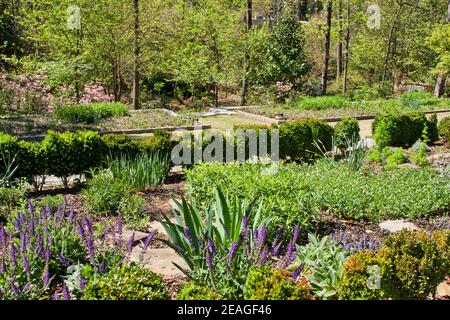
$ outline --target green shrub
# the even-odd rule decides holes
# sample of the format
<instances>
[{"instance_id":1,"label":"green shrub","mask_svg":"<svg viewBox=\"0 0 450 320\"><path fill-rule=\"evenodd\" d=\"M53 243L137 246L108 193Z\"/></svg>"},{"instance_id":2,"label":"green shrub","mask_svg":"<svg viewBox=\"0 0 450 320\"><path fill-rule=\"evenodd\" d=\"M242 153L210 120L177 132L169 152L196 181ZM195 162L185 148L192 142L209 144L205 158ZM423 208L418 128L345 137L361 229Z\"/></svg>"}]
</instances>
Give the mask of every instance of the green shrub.
<instances>
[{"instance_id":1,"label":"green shrub","mask_svg":"<svg viewBox=\"0 0 450 320\"><path fill-rule=\"evenodd\" d=\"M123 116L127 115L128 111L127 107L121 103L93 103L85 105L70 105L64 106L57 108L55 113L58 118L64 121L72 123L97 124L100 120L117 116Z\"/></svg>"},{"instance_id":2,"label":"green shrub","mask_svg":"<svg viewBox=\"0 0 450 320\"><path fill-rule=\"evenodd\" d=\"M92 213L98 215L107 215L108 213L117 214L119 211L120 204L127 199L131 197L130 190L131 192L131 186L126 181L115 179L110 170L103 170L101 171L96 171L92 172L93 178L87 181L87 189L83 190L82 194L85 197L87 206Z\"/></svg>"},{"instance_id":3,"label":"green shrub","mask_svg":"<svg viewBox=\"0 0 450 320\"><path fill-rule=\"evenodd\" d=\"M191 281L182 286L180 292L176 295L176 300L221 300L223 299L220 294L215 292L211 289L205 285L197 284Z\"/></svg>"},{"instance_id":4,"label":"green shrub","mask_svg":"<svg viewBox=\"0 0 450 320\"><path fill-rule=\"evenodd\" d=\"M139 144L134 141L127 135L123 134L107 134L102 137L106 147L107 151L107 155L114 157L122 154L126 154L130 156L135 155L139 153Z\"/></svg>"},{"instance_id":5,"label":"green shrub","mask_svg":"<svg viewBox=\"0 0 450 320\"><path fill-rule=\"evenodd\" d=\"M140 144L140 149L143 151L152 153L158 151L166 153L170 153L173 147L175 142L172 140L172 136L170 132L162 130L158 130L153 133L153 135L144 140Z\"/></svg>"},{"instance_id":6,"label":"green shrub","mask_svg":"<svg viewBox=\"0 0 450 320\"><path fill-rule=\"evenodd\" d=\"M232 163L228 164L211 163L197 165L186 171L187 187L191 198L201 209L206 209L214 202L216 186L231 197L237 196L250 202L256 200L262 205L262 219L271 218L274 225L285 225L292 231L293 226L298 224L304 229L309 227L313 218L312 212L305 204L304 198L307 198L308 187L302 170L298 170L297 164L279 165L275 163L266 165L262 164L247 164Z\"/></svg>"},{"instance_id":7,"label":"green shrub","mask_svg":"<svg viewBox=\"0 0 450 320\"><path fill-rule=\"evenodd\" d=\"M339 287L339 298L344 299L426 299L430 293L434 294L437 286L449 273L450 262L449 257L450 231L439 231L430 236L425 232L412 232L404 230L388 237L378 252L363 251L352 256L344 266L343 279ZM371 276L368 266L378 266L380 280L378 288L369 288L368 284Z\"/></svg>"},{"instance_id":8,"label":"green shrub","mask_svg":"<svg viewBox=\"0 0 450 320\"><path fill-rule=\"evenodd\" d=\"M284 270L276 269L269 267L257 267L250 271L245 284L244 294L245 300L312 300L312 297L309 291L309 286L307 281L297 281L293 279L290 273Z\"/></svg>"},{"instance_id":9,"label":"green shrub","mask_svg":"<svg viewBox=\"0 0 450 320\"><path fill-rule=\"evenodd\" d=\"M319 97L302 97L298 99L291 103L290 102L290 107L305 110L312 110L314 111L332 109L340 109L348 106L348 101L344 97L338 96L321 96Z\"/></svg>"},{"instance_id":10,"label":"green shrub","mask_svg":"<svg viewBox=\"0 0 450 320\"><path fill-rule=\"evenodd\" d=\"M341 147L345 146L345 141L359 141L361 137L360 136L360 128L357 119L353 118L344 118L335 126L335 135L338 146Z\"/></svg>"},{"instance_id":11,"label":"green shrub","mask_svg":"<svg viewBox=\"0 0 450 320\"><path fill-rule=\"evenodd\" d=\"M168 299L168 294L161 276L156 274L137 265L123 265L112 270L104 276L97 279L87 284L83 291L83 300L164 300Z\"/></svg>"},{"instance_id":12,"label":"green shrub","mask_svg":"<svg viewBox=\"0 0 450 320\"><path fill-rule=\"evenodd\" d=\"M15 158L19 150L18 139L10 135L2 133L0 133L0 172L6 172L7 168L12 160Z\"/></svg>"},{"instance_id":13,"label":"green shrub","mask_svg":"<svg viewBox=\"0 0 450 320\"><path fill-rule=\"evenodd\" d=\"M46 168L48 174L53 174L58 177L65 177L77 174L82 174L92 168L98 166L101 162L104 156L105 147L103 141L98 133L87 131L72 133L68 132L64 133L58 133L53 131L49 131L41 146L42 157L46 158Z\"/></svg>"},{"instance_id":14,"label":"green shrub","mask_svg":"<svg viewBox=\"0 0 450 320\"><path fill-rule=\"evenodd\" d=\"M429 120L424 113L416 112L418 113L408 113L402 114L386 113L377 115L373 123L372 129L375 140L380 147L391 146L396 146L411 145L421 138L425 128L428 127L428 138L430 142L434 142L438 139L437 132L437 121L435 117Z\"/></svg>"},{"instance_id":15,"label":"green shrub","mask_svg":"<svg viewBox=\"0 0 450 320\"><path fill-rule=\"evenodd\" d=\"M350 257L343 267L344 269L342 279L338 287L338 295L340 300L379 300L384 297L384 293L381 289L377 289L376 286L369 286L370 268L373 266L378 266L377 254L372 251L362 251L350 256Z\"/></svg>"},{"instance_id":16,"label":"green shrub","mask_svg":"<svg viewBox=\"0 0 450 320\"><path fill-rule=\"evenodd\" d=\"M450 142L450 117L446 117L440 121L438 129L439 130L439 134L442 139L447 142Z\"/></svg>"},{"instance_id":17,"label":"green shrub","mask_svg":"<svg viewBox=\"0 0 450 320\"><path fill-rule=\"evenodd\" d=\"M144 213L144 209L145 200L140 196L135 194L131 194L133 195L123 197L120 201L118 207L118 213L125 223L130 229L138 229L142 227L148 221Z\"/></svg>"},{"instance_id":18,"label":"green shrub","mask_svg":"<svg viewBox=\"0 0 450 320\"><path fill-rule=\"evenodd\" d=\"M383 286L383 288L388 296L394 299L426 299L430 292L434 294L437 286L441 282L448 276L450 261L446 254L433 238L424 232L415 232L401 231L387 238L378 254L379 258L379 262L384 268L384 274L387 278Z\"/></svg>"},{"instance_id":19,"label":"green shrub","mask_svg":"<svg viewBox=\"0 0 450 320\"><path fill-rule=\"evenodd\" d=\"M402 164L407 162L408 158L407 158L403 149L401 148L393 148L395 149L386 148L390 151L386 152L385 151L386 158L385 160L386 164L386 168L390 169L394 169L398 167L398 165Z\"/></svg>"},{"instance_id":20,"label":"green shrub","mask_svg":"<svg viewBox=\"0 0 450 320\"><path fill-rule=\"evenodd\" d=\"M324 121L316 119L303 119L296 121L289 121L284 123L279 127L280 133L280 155L283 159L288 157L295 160L308 160L313 158L322 150L318 150L314 142L318 142L327 151L331 149L332 145L332 138L334 134L334 129Z\"/></svg>"}]
</instances>

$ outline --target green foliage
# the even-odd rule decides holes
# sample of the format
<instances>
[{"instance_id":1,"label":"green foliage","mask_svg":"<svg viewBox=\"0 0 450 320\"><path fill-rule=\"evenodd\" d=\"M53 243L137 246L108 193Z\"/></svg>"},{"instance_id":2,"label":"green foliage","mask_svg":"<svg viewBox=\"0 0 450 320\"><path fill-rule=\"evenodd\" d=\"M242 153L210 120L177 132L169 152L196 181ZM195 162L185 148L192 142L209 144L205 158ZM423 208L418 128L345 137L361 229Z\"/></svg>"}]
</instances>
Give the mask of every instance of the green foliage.
<instances>
[{"instance_id":1,"label":"green foliage","mask_svg":"<svg viewBox=\"0 0 450 320\"><path fill-rule=\"evenodd\" d=\"M290 273L280 269L276 269L272 267L256 267L249 272L245 285L244 296L246 300L312 300L312 297L309 291L309 285L307 281L297 281L291 277Z\"/></svg>"},{"instance_id":2,"label":"green foliage","mask_svg":"<svg viewBox=\"0 0 450 320\"><path fill-rule=\"evenodd\" d=\"M341 282L339 284L338 291L339 299L344 300L381 300L384 296L384 291L369 286L368 280L370 276L370 272L369 271L371 266L377 266L378 264L377 254L372 251L362 251L350 256L350 257L343 267L344 270Z\"/></svg>"},{"instance_id":3,"label":"green foliage","mask_svg":"<svg viewBox=\"0 0 450 320\"><path fill-rule=\"evenodd\" d=\"M448 252L450 231L439 231L430 236L425 232L412 232L404 230L388 237L377 253L366 251L360 252L352 256L344 266L344 272L343 279L339 288L339 298L344 299L426 299L430 293L434 294L436 287L448 274L450 261ZM379 267L381 280L379 289L371 289L367 286L370 275L367 268L372 265Z\"/></svg>"},{"instance_id":4,"label":"green foliage","mask_svg":"<svg viewBox=\"0 0 450 320\"><path fill-rule=\"evenodd\" d=\"M323 145L325 150L330 150L332 145L332 137L334 133L334 129L325 122L317 119L303 119L296 121L289 121L284 123L279 127L280 133L280 156L283 158L289 157L295 160L308 160L315 157L316 153L319 151L313 142L319 142Z\"/></svg>"},{"instance_id":5,"label":"green foliage","mask_svg":"<svg viewBox=\"0 0 450 320\"><path fill-rule=\"evenodd\" d=\"M89 283L84 289L82 299L85 300L164 300L168 299L168 293L161 276L154 273L137 265L123 265L112 270L104 276Z\"/></svg>"},{"instance_id":6,"label":"green foliage","mask_svg":"<svg viewBox=\"0 0 450 320\"><path fill-rule=\"evenodd\" d=\"M177 208L172 212L176 220L173 224L165 214L161 223L169 236L168 244L183 258L189 268L189 272L176 265L181 270L192 280L206 285L225 299L237 300L243 298L243 285L250 269L260 258L260 254L263 249L265 236L261 243L257 243L251 230L255 230L259 228L266 230L267 221L260 223L260 210L253 214L252 205L247 206L236 198L230 200L223 195L221 191L217 190L214 204L203 214L193 205L188 203L183 199L181 203L176 202Z\"/></svg>"},{"instance_id":7,"label":"green foliage","mask_svg":"<svg viewBox=\"0 0 450 320\"><path fill-rule=\"evenodd\" d=\"M118 156L121 154L126 154L130 156L135 155L139 152L139 145L134 141L127 135L123 134L107 134L102 137L108 151L107 155L114 157Z\"/></svg>"},{"instance_id":8,"label":"green foliage","mask_svg":"<svg viewBox=\"0 0 450 320\"><path fill-rule=\"evenodd\" d=\"M291 164L287 165L237 164L200 164L187 171L188 190L193 201L202 207L210 206L216 186L228 194L251 201L255 199L262 201L262 218L272 218L275 225L283 224L291 226L297 223L304 228L310 226L313 217L312 212L320 213L324 212L345 218L375 221L384 218L403 218L426 217L449 209L450 195L446 179L429 170L405 169L379 173L371 171L359 172L351 170L344 164L324 159L312 166ZM266 171L273 174L266 175Z\"/></svg>"},{"instance_id":9,"label":"green foliage","mask_svg":"<svg viewBox=\"0 0 450 320\"><path fill-rule=\"evenodd\" d=\"M128 111L127 107L121 103L91 103L93 104L81 105L72 105L64 106L57 108L55 113L58 118L66 122L71 123L96 124L98 123L103 119L119 116L123 116L127 115Z\"/></svg>"},{"instance_id":10,"label":"green foliage","mask_svg":"<svg viewBox=\"0 0 450 320\"><path fill-rule=\"evenodd\" d=\"M375 118L372 129L374 137L379 147L411 145L421 138L426 126L428 129L428 138L430 142L434 142L438 139L437 132L437 120L434 119L428 120L424 113L407 113L403 114L385 113L384 114L380 114Z\"/></svg>"},{"instance_id":11,"label":"green foliage","mask_svg":"<svg viewBox=\"0 0 450 320\"><path fill-rule=\"evenodd\" d=\"M331 109L341 109L349 106L349 102L344 97L340 96L321 96L317 97L301 97L288 104L289 108L294 108L304 110L308 110L317 111Z\"/></svg>"},{"instance_id":12,"label":"green foliage","mask_svg":"<svg viewBox=\"0 0 450 320\"><path fill-rule=\"evenodd\" d=\"M401 148L397 148L391 149L387 147L388 152L385 152L386 158L385 163L386 161L386 168L390 169L394 169L398 167L398 165L405 163L408 160L403 149Z\"/></svg>"},{"instance_id":13,"label":"green foliage","mask_svg":"<svg viewBox=\"0 0 450 320\"><path fill-rule=\"evenodd\" d=\"M309 68L306 63L303 42L303 35L301 23L292 14L283 14L275 25L269 37L263 41L256 45L264 58L255 70L255 81L267 84L272 84L278 82L288 83L293 85L297 83L299 79L307 73Z\"/></svg>"},{"instance_id":14,"label":"green foliage","mask_svg":"<svg viewBox=\"0 0 450 320\"><path fill-rule=\"evenodd\" d=\"M98 165L103 158L104 150L104 145L103 141L98 133L87 131L72 133L68 132L64 133L58 133L50 130L42 143L41 148L42 155L46 160L46 167L50 173L60 177L65 177L76 174L81 174Z\"/></svg>"},{"instance_id":15,"label":"green foliage","mask_svg":"<svg viewBox=\"0 0 450 320\"><path fill-rule=\"evenodd\" d=\"M144 191L148 188L158 186L164 183L165 179L169 173L170 167L170 159L169 154L165 153L156 152L154 153L144 153L134 156L134 157L123 154L116 158L109 158L107 162L107 166L115 179L125 182L136 191Z\"/></svg>"},{"instance_id":16,"label":"green foliage","mask_svg":"<svg viewBox=\"0 0 450 320\"><path fill-rule=\"evenodd\" d=\"M449 143L450 141L450 117L446 117L440 121L438 129L439 129L439 134L441 138L445 141Z\"/></svg>"},{"instance_id":17,"label":"green foliage","mask_svg":"<svg viewBox=\"0 0 450 320\"><path fill-rule=\"evenodd\" d=\"M385 284L385 290L388 296L394 299L426 299L429 294L434 292L439 283L443 281L448 274L450 262L447 255L448 251L441 251L442 247L438 245L434 239L424 232L413 233L405 231L401 231L387 238L383 245L379 254L379 259L384 268L384 273L389 279Z\"/></svg>"},{"instance_id":18,"label":"green foliage","mask_svg":"<svg viewBox=\"0 0 450 320\"><path fill-rule=\"evenodd\" d=\"M118 207L118 213L121 218L130 229L139 229L148 222L148 220L144 212L144 208L145 200L141 196L134 194L130 195L127 195L121 198Z\"/></svg>"},{"instance_id":19,"label":"green foliage","mask_svg":"<svg viewBox=\"0 0 450 320\"><path fill-rule=\"evenodd\" d=\"M409 93L405 93L401 94L398 98L400 101L402 105L413 108L417 108L421 106L426 106L435 105L439 103L439 99L435 97L431 94L427 92L413 92Z\"/></svg>"},{"instance_id":20,"label":"green foliage","mask_svg":"<svg viewBox=\"0 0 450 320\"><path fill-rule=\"evenodd\" d=\"M177 294L176 299L179 300L222 300L221 295L215 292L210 288L206 285L198 284L192 281L187 282L189 283L184 284L181 288L180 292Z\"/></svg>"},{"instance_id":21,"label":"green foliage","mask_svg":"<svg viewBox=\"0 0 450 320\"><path fill-rule=\"evenodd\" d=\"M335 127L335 135L337 143L339 147L345 147L345 141L359 141L361 137L360 136L360 129L359 124L356 118L350 118L344 117Z\"/></svg>"},{"instance_id":22,"label":"green foliage","mask_svg":"<svg viewBox=\"0 0 450 320\"><path fill-rule=\"evenodd\" d=\"M302 229L307 229L311 224L313 217L310 209L306 206L305 201L308 188L303 172L294 164L283 165L275 163L265 164L243 164L235 163L225 164L212 163L197 165L186 171L187 187L192 201L201 208L208 208L213 202L216 186L231 197L236 196L249 201L257 200L261 206L261 212L263 219L271 217L274 225L286 225L291 232L294 225L299 224Z\"/></svg>"},{"instance_id":23,"label":"green foliage","mask_svg":"<svg viewBox=\"0 0 450 320\"><path fill-rule=\"evenodd\" d=\"M335 298L337 294L337 287L342 278L343 270L343 266L347 259L348 253L339 245L328 237L319 238L310 233L308 237L309 243L303 246L297 246L297 256L295 264L299 266L303 263L305 277L310 283L312 292L321 299L326 299Z\"/></svg>"},{"instance_id":24,"label":"green foliage","mask_svg":"<svg viewBox=\"0 0 450 320\"><path fill-rule=\"evenodd\" d=\"M101 170L99 171L91 171L92 179L88 180L87 187L82 193L86 200L86 203L91 213L98 215L107 215L108 213L117 214L119 211L120 204L122 203L131 197L131 186L125 181L119 179L115 179L111 171L109 170Z\"/></svg>"}]
</instances>

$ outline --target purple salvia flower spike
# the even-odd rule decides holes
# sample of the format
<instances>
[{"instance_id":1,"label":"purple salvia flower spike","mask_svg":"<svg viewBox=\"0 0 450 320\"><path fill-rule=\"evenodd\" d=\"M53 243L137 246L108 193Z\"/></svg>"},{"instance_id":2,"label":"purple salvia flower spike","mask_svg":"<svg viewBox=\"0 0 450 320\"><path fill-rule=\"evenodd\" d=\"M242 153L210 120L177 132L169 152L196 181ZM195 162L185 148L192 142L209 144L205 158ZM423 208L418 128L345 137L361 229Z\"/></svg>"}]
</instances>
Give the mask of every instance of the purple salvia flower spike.
<instances>
[{"instance_id":1,"label":"purple salvia flower spike","mask_svg":"<svg viewBox=\"0 0 450 320\"><path fill-rule=\"evenodd\" d=\"M304 266L305 266L303 262L293 273L292 276L292 278L297 279L303 271L304 270Z\"/></svg>"},{"instance_id":2,"label":"purple salvia flower spike","mask_svg":"<svg viewBox=\"0 0 450 320\"><path fill-rule=\"evenodd\" d=\"M153 239L153 234L149 234L146 238L144 243L143 250L145 252L146 252L151 243L151 242Z\"/></svg>"},{"instance_id":3,"label":"purple salvia flower spike","mask_svg":"<svg viewBox=\"0 0 450 320\"><path fill-rule=\"evenodd\" d=\"M229 251L228 255L228 259L229 261L233 261L236 255L237 251L239 247L239 242L234 242L236 243L233 243Z\"/></svg>"},{"instance_id":4,"label":"purple salvia flower spike","mask_svg":"<svg viewBox=\"0 0 450 320\"><path fill-rule=\"evenodd\" d=\"M275 238L273 242L272 247L273 248L277 247L281 242L282 238L284 234L285 228L284 226L281 226L278 230Z\"/></svg>"},{"instance_id":5,"label":"purple salvia flower spike","mask_svg":"<svg viewBox=\"0 0 450 320\"><path fill-rule=\"evenodd\" d=\"M119 219L117 222L117 232L119 236L119 240L120 239L122 238L123 228L123 223L122 219Z\"/></svg>"},{"instance_id":6,"label":"purple salvia flower spike","mask_svg":"<svg viewBox=\"0 0 450 320\"><path fill-rule=\"evenodd\" d=\"M212 239L210 238L208 238L208 246L211 253L215 254L217 253L217 249Z\"/></svg>"},{"instance_id":7,"label":"purple salvia flower spike","mask_svg":"<svg viewBox=\"0 0 450 320\"><path fill-rule=\"evenodd\" d=\"M192 243L192 238L190 234L189 228L187 227L186 226L183 230L184 235L189 242L191 245Z\"/></svg>"},{"instance_id":8,"label":"purple salvia flower spike","mask_svg":"<svg viewBox=\"0 0 450 320\"><path fill-rule=\"evenodd\" d=\"M128 253L129 257L131 255L134 243L135 236L135 232L134 231L132 235L129 239L128 244Z\"/></svg>"},{"instance_id":9,"label":"purple salvia flower spike","mask_svg":"<svg viewBox=\"0 0 450 320\"><path fill-rule=\"evenodd\" d=\"M212 267L212 257L210 253L209 252L208 250L206 253L206 262L209 269L213 268Z\"/></svg>"},{"instance_id":10,"label":"purple salvia flower spike","mask_svg":"<svg viewBox=\"0 0 450 320\"><path fill-rule=\"evenodd\" d=\"M299 225L296 225L294 228L293 238L292 241L294 245L297 243L300 233L300 230Z\"/></svg>"},{"instance_id":11,"label":"purple salvia flower spike","mask_svg":"<svg viewBox=\"0 0 450 320\"><path fill-rule=\"evenodd\" d=\"M74 207L72 206L70 210L70 212L68 218L71 222L72 221L74 220L75 210L74 212Z\"/></svg>"},{"instance_id":12,"label":"purple salvia flower spike","mask_svg":"<svg viewBox=\"0 0 450 320\"><path fill-rule=\"evenodd\" d=\"M68 289L66 285L64 284L63 283L63 287L62 289L64 300L69 300L71 299L69 290Z\"/></svg>"}]
</instances>

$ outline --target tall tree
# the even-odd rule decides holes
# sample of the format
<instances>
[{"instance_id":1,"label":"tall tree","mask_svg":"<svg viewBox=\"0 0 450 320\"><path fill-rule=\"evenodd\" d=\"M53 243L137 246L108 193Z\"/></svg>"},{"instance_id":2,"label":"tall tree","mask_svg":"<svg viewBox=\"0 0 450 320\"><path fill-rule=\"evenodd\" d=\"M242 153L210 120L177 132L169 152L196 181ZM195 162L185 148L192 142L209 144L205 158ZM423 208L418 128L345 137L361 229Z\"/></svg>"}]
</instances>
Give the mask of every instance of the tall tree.
<instances>
[{"instance_id":1,"label":"tall tree","mask_svg":"<svg viewBox=\"0 0 450 320\"><path fill-rule=\"evenodd\" d=\"M134 59L133 82L133 109L140 109L140 50L140 34L139 11L139 0L133 0L134 10Z\"/></svg>"},{"instance_id":2,"label":"tall tree","mask_svg":"<svg viewBox=\"0 0 450 320\"><path fill-rule=\"evenodd\" d=\"M445 85L447 77L447 72L441 70L439 73L436 81L434 93L436 97L441 97L444 93ZM448 26L450 23L450 0L448 2L447 15L446 22Z\"/></svg>"},{"instance_id":3,"label":"tall tree","mask_svg":"<svg viewBox=\"0 0 450 320\"><path fill-rule=\"evenodd\" d=\"M343 5L342 0L338 0L337 12L338 34L337 59L336 57L337 64L336 67L336 79L339 86L340 88L340 82L342 70L343 58L343 16L342 18Z\"/></svg>"},{"instance_id":4,"label":"tall tree","mask_svg":"<svg viewBox=\"0 0 450 320\"><path fill-rule=\"evenodd\" d=\"M250 52L249 54L250 49L247 43L246 53L245 51L244 72L244 77L242 85L242 89L241 96L240 105L243 106L246 104L246 97L248 89L248 77L250 58ZM247 34L251 31L252 27L253 11L253 1L251 0L247 0L246 17L246 28Z\"/></svg>"},{"instance_id":5,"label":"tall tree","mask_svg":"<svg viewBox=\"0 0 450 320\"><path fill-rule=\"evenodd\" d=\"M350 1L347 1L347 8L346 18L347 28L345 38L345 53L344 74L344 82L343 89L344 93L346 93L348 89L348 76L350 57L350 45L351 27L350 23L351 13L351 6Z\"/></svg>"},{"instance_id":6,"label":"tall tree","mask_svg":"<svg viewBox=\"0 0 450 320\"><path fill-rule=\"evenodd\" d=\"M327 0L326 22L325 41L325 45L323 57L323 67L321 81L321 94L325 96L327 92L329 64L330 57L331 35L331 27L333 8L333 4L331 0Z\"/></svg>"}]
</instances>

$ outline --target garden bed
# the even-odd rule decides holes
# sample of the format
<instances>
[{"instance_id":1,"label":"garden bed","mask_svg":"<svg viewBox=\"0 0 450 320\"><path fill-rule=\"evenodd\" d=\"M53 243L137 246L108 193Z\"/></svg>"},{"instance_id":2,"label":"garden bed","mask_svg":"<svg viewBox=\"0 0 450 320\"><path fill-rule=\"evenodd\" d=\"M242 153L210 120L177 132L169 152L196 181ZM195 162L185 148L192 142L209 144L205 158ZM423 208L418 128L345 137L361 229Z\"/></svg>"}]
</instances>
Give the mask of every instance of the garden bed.
<instances>
[{"instance_id":1,"label":"garden bed","mask_svg":"<svg viewBox=\"0 0 450 320\"><path fill-rule=\"evenodd\" d=\"M430 111L443 112L449 112L450 108L449 99L444 98L434 100L430 103L421 103L421 100L404 102L400 102L396 99L388 100L364 101L351 101L343 100L344 102L338 105L330 104L329 106L323 105L316 106L316 102L312 106L293 101L289 103L270 106L262 106L257 108L253 107L244 108L243 111L276 119L288 119L293 120L303 118L315 118L330 119L330 121L337 121L343 117L359 117L363 119L371 118L376 115L387 111L398 112L426 112ZM308 99L314 101L314 97Z\"/></svg>"},{"instance_id":2,"label":"garden bed","mask_svg":"<svg viewBox=\"0 0 450 320\"><path fill-rule=\"evenodd\" d=\"M0 129L4 132L17 136L43 135L49 130L59 131L59 132L80 130L107 131L141 130L145 129L167 127L187 126L192 125L192 121L184 117L175 117L162 110L157 109L153 110L148 110L141 112L130 112L125 116L119 116L101 120L98 124L94 125L73 124L64 122L58 119L51 114L39 116L16 116L8 118L6 117L0 119Z\"/></svg>"}]
</instances>

